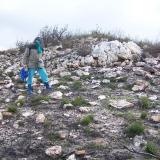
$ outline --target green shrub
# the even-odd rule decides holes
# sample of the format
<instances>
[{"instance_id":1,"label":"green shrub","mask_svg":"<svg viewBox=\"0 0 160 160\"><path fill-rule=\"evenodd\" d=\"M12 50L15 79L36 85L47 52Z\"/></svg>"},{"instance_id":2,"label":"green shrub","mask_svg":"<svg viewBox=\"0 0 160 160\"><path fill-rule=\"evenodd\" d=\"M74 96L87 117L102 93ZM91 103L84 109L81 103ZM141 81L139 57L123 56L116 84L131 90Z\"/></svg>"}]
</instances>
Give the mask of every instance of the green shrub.
<instances>
[{"instance_id":1,"label":"green shrub","mask_svg":"<svg viewBox=\"0 0 160 160\"><path fill-rule=\"evenodd\" d=\"M147 114L148 113L145 112L141 113L140 119L141 118L142 119L146 119L147 118Z\"/></svg>"},{"instance_id":2,"label":"green shrub","mask_svg":"<svg viewBox=\"0 0 160 160\"><path fill-rule=\"evenodd\" d=\"M16 113L17 111L17 106L16 108L15 104L12 104L8 106L7 111L12 113Z\"/></svg>"},{"instance_id":3,"label":"green shrub","mask_svg":"<svg viewBox=\"0 0 160 160\"><path fill-rule=\"evenodd\" d=\"M61 101L61 106L64 106L64 104L69 104L70 102L70 100L68 99L69 98L63 97Z\"/></svg>"},{"instance_id":4,"label":"green shrub","mask_svg":"<svg viewBox=\"0 0 160 160\"><path fill-rule=\"evenodd\" d=\"M151 103L149 99L147 98L149 97L143 96L142 97L141 96L139 100L140 106L141 108L146 109L150 108L151 107Z\"/></svg>"},{"instance_id":5,"label":"green shrub","mask_svg":"<svg viewBox=\"0 0 160 160\"><path fill-rule=\"evenodd\" d=\"M23 106L25 104L25 100L23 99L19 99L21 100L16 101L16 105L20 104L18 105Z\"/></svg>"},{"instance_id":6,"label":"green shrub","mask_svg":"<svg viewBox=\"0 0 160 160\"><path fill-rule=\"evenodd\" d=\"M31 100L31 105L34 105L32 106L40 104L42 100L47 101L51 100L50 99L50 97L48 96L35 96L37 97L33 97Z\"/></svg>"},{"instance_id":7,"label":"green shrub","mask_svg":"<svg viewBox=\"0 0 160 160\"><path fill-rule=\"evenodd\" d=\"M66 75L68 76L61 77L61 79L59 80L64 81L73 81L70 75Z\"/></svg>"},{"instance_id":8,"label":"green shrub","mask_svg":"<svg viewBox=\"0 0 160 160\"><path fill-rule=\"evenodd\" d=\"M152 154L156 154L157 152L157 148L156 144L152 142L148 142L145 148L145 151Z\"/></svg>"},{"instance_id":9,"label":"green shrub","mask_svg":"<svg viewBox=\"0 0 160 160\"><path fill-rule=\"evenodd\" d=\"M134 122L127 127L127 131L126 131L128 136L130 137L134 137L135 135L139 135L143 133L144 133L144 127L141 122Z\"/></svg>"},{"instance_id":10,"label":"green shrub","mask_svg":"<svg viewBox=\"0 0 160 160\"><path fill-rule=\"evenodd\" d=\"M60 137L58 133L51 133L48 135L48 139L51 141L55 141L60 139Z\"/></svg>"},{"instance_id":11,"label":"green shrub","mask_svg":"<svg viewBox=\"0 0 160 160\"><path fill-rule=\"evenodd\" d=\"M87 80L91 79L91 75L82 75L80 78L83 80Z\"/></svg>"},{"instance_id":12,"label":"green shrub","mask_svg":"<svg viewBox=\"0 0 160 160\"><path fill-rule=\"evenodd\" d=\"M75 90L80 90L82 88L82 84L81 81L77 81L73 82L73 84L71 86L72 89Z\"/></svg>"},{"instance_id":13,"label":"green shrub","mask_svg":"<svg viewBox=\"0 0 160 160\"><path fill-rule=\"evenodd\" d=\"M88 115L84 117L83 118L80 123L82 123L80 124L86 126L93 122L94 118L93 115Z\"/></svg>"},{"instance_id":14,"label":"green shrub","mask_svg":"<svg viewBox=\"0 0 160 160\"><path fill-rule=\"evenodd\" d=\"M88 105L88 102L83 98L79 96L75 98L71 103L73 106L77 106Z\"/></svg>"}]
</instances>

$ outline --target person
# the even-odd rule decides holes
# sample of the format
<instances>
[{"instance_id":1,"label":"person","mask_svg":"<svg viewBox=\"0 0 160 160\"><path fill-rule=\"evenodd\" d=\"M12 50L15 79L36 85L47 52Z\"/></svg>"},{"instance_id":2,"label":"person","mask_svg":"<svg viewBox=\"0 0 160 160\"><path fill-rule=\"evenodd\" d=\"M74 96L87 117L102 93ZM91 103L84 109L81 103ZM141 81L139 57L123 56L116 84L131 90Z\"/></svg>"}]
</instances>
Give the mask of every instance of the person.
<instances>
[{"instance_id":1,"label":"person","mask_svg":"<svg viewBox=\"0 0 160 160\"><path fill-rule=\"evenodd\" d=\"M33 91L32 84L33 78L36 71L40 74L39 75L47 90L51 90L51 88L49 84L49 81L47 73L44 67L44 64L42 59L42 55L44 50L43 43L42 39L40 37L36 37L32 44L31 44L27 47L26 47L23 58L23 67L28 70L28 75L27 84L28 86L27 91L28 95L32 95Z\"/></svg>"}]
</instances>

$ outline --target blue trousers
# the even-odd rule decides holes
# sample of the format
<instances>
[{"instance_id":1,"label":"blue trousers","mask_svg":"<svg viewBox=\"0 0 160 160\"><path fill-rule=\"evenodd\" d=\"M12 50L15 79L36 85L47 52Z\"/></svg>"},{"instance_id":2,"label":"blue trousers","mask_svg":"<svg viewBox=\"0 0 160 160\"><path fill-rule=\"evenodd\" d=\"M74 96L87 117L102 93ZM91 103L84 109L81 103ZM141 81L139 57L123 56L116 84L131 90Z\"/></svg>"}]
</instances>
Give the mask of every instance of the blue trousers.
<instances>
[{"instance_id":1,"label":"blue trousers","mask_svg":"<svg viewBox=\"0 0 160 160\"><path fill-rule=\"evenodd\" d=\"M28 76L27 83L28 85L32 85L32 83L35 72L36 70L38 72L41 79L43 83L45 83L49 81L48 78L47 72L46 72L45 68L40 68L36 69L32 68L29 68L28 71Z\"/></svg>"}]
</instances>

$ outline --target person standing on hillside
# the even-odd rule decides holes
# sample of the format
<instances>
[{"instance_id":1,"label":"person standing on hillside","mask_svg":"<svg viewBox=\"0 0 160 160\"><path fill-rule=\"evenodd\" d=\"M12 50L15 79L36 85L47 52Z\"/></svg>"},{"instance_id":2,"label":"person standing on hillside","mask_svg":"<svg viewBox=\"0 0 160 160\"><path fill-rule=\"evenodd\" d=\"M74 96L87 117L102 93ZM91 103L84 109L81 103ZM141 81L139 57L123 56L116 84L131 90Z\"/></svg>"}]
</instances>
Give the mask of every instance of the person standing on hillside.
<instances>
[{"instance_id":1,"label":"person standing on hillside","mask_svg":"<svg viewBox=\"0 0 160 160\"><path fill-rule=\"evenodd\" d=\"M23 58L23 66L27 71L28 69L28 75L27 84L28 86L27 91L28 95L32 95L33 91L32 84L33 78L36 71L40 74L39 75L47 90L51 90L51 87L49 85L49 81L47 73L44 67L44 62L43 64L42 56L44 49L43 49L44 47L42 39L40 37L36 37L32 44L30 44L27 48L26 46L25 52Z\"/></svg>"}]
</instances>

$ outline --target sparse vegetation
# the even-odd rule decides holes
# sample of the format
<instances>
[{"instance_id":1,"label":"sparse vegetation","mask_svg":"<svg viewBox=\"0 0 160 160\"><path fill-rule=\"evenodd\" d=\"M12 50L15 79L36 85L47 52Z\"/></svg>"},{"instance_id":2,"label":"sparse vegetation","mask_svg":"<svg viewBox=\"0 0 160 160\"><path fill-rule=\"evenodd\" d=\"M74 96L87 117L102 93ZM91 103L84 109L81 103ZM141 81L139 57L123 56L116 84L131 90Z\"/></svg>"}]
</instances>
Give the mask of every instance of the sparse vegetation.
<instances>
[{"instance_id":1,"label":"sparse vegetation","mask_svg":"<svg viewBox=\"0 0 160 160\"><path fill-rule=\"evenodd\" d=\"M77 97L73 100L72 100L71 104L72 102L72 105L77 106L88 105L88 102L83 98L79 96Z\"/></svg>"},{"instance_id":2,"label":"sparse vegetation","mask_svg":"<svg viewBox=\"0 0 160 160\"><path fill-rule=\"evenodd\" d=\"M45 129L49 129L50 128L52 124L51 121L50 121L47 119L45 119L44 123L44 127Z\"/></svg>"},{"instance_id":3,"label":"sparse vegetation","mask_svg":"<svg viewBox=\"0 0 160 160\"><path fill-rule=\"evenodd\" d=\"M127 121L131 122L136 120L136 117L134 113L130 111L126 112L116 112L114 113L117 117L118 116L125 118Z\"/></svg>"},{"instance_id":4,"label":"sparse vegetation","mask_svg":"<svg viewBox=\"0 0 160 160\"><path fill-rule=\"evenodd\" d=\"M80 124L86 126L93 122L94 118L94 116L92 115L88 115L84 117L83 118L80 123L82 123Z\"/></svg>"},{"instance_id":5,"label":"sparse vegetation","mask_svg":"<svg viewBox=\"0 0 160 160\"><path fill-rule=\"evenodd\" d=\"M90 80L91 79L91 75L82 75L80 78L83 80Z\"/></svg>"},{"instance_id":6,"label":"sparse vegetation","mask_svg":"<svg viewBox=\"0 0 160 160\"><path fill-rule=\"evenodd\" d=\"M126 84L124 87L124 89L131 91L133 87L133 84Z\"/></svg>"},{"instance_id":7,"label":"sparse vegetation","mask_svg":"<svg viewBox=\"0 0 160 160\"><path fill-rule=\"evenodd\" d=\"M16 101L16 105L21 107L22 106L25 104L25 100L23 99L19 99L21 100Z\"/></svg>"},{"instance_id":8,"label":"sparse vegetation","mask_svg":"<svg viewBox=\"0 0 160 160\"><path fill-rule=\"evenodd\" d=\"M86 56L90 54L92 51L92 47L90 43L84 42L82 43L81 43L76 46L78 54L78 55L82 56Z\"/></svg>"},{"instance_id":9,"label":"sparse vegetation","mask_svg":"<svg viewBox=\"0 0 160 160\"><path fill-rule=\"evenodd\" d=\"M58 133L51 133L48 135L48 139L51 141L55 141L60 140L60 137Z\"/></svg>"},{"instance_id":10,"label":"sparse vegetation","mask_svg":"<svg viewBox=\"0 0 160 160\"><path fill-rule=\"evenodd\" d=\"M142 109L146 109L151 108L151 103L149 99L147 98L149 97L143 96L142 97L141 96L139 100L140 106Z\"/></svg>"},{"instance_id":11,"label":"sparse vegetation","mask_svg":"<svg viewBox=\"0 0 160 160\"><path fill-rule=\"evenodd\" d=\"M94 150L92 149L96 150L100 150L105 148L107 146L100 144L96 144L92 142L93 143L89 143L89 144L85 146L86 148L90 149Z\"/></svg>"},{"instance_id":12,"label":"sparse vegetation","mask_svg":"<svg viewBox=\"0 0 160 160\"><path fill-rule=\"evenodd\" d=\"M157 148L156 144L152 142L148 142L145 148L145 151L152 154L156 154L158 149Z\"/></svg>"},{"instance_id":13,"label":"sparse vegetation","mask_svg":"<svg viewBox=\"0 0 160 160\"><path fill-rule=\"evenodd\" d=\"M65 104L69 104L70 102L70 101L67 97L63 97L61 101L61 106L63 106Z\"/></svg>"},{"instance_id":14,"label":"sparse vegetation","mask_svg":"<svg viewBox=\"0 0 160 160\"><path fill-rule=\"evenodd\" d=\"M66 75L68 76L61 77L61 79L59 80L64 81L72 81L72 79L70 75Z\"/></svg>"},{"instance_id":15,"label":"sparse vegetation","mask_svg":"<svg viewBox=\"0 0 160 160\"><path fill-rule=\"evenodd\" d=\"M77 90L78 90L82 89L82 85L81 81L74 81L72 85L71 86L72 89L76 91Z\"/></svg>"},{"instance_id":16,"label":"sparse vegetation","mask_svg":"<svg viewBox=\"0 0 160 160\"><path fill-rule=\"evenodd\" d=\"M143 133L144 133L144 127L142 123L140 122L134 122L128 126L126 132L129 137L134 137L135 135L139 135Z\"/></svg>"},{"instance_id":17,"label":"sparse vegetation","mask_svg":"<svg viewBox=\"0 0 160 160\"><path fill-rule=\"evenodd\" d=\"M147 117L147 113L146 112L142 112L140 118L142 119L146 119Z\"/></svg>"},{"instance_id":18,"label":"sparse vegetation","mask_svg":"<svg viewBox=\"0 0 160 160\"><path fill-rule=\"evenodd\" d=\"M50 99L50 97L48 96L35 96L37 97L33 97L31 100L31 105L35 106L36 105L40 104L42 100L43 101L49 101Z\"/></svg>"},{"instance_id":19,"label":"sparse vegetation","mask_svg":"<svg viewBox=\"0 0 160 160\"><path fill-rule=\"evenodd\" d=\"M7 109L8 112L15 113L17 112L17 108L15 104L10 104Z\"/></svg>"}]
</instances>

